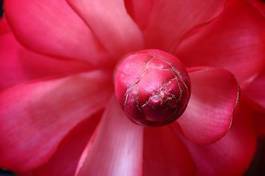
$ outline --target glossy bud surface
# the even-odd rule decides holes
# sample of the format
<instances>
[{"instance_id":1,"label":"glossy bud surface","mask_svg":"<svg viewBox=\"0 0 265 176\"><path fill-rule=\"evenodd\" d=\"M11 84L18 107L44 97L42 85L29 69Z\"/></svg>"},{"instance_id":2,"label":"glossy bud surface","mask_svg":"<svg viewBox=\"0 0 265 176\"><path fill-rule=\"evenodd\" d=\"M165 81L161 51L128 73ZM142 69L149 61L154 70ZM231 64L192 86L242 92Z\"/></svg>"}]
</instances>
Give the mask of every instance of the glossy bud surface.
<instances>
[{"instance_id":1,"label":"glossy bud surface","mask_svg":"<svg viewBox=\"0 0 265 176\"><path fill-rule=\"evenodd\" d=\"M190 96L190 80L185 68L179 60L174 56L166 52L159 50L144 50L127 55L116 68L115 77L115 94L126 115L135 123L146 126L160 126L168 124L176 120L184 111L188 103Z\"/></svg>"}]
</instances>

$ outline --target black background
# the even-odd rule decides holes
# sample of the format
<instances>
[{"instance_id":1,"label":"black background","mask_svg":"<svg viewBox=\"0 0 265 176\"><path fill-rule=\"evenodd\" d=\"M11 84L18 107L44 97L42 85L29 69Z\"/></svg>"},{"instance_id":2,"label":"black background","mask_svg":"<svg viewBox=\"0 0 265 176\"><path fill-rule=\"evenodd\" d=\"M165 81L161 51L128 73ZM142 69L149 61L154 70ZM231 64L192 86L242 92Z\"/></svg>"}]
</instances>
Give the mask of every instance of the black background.
<instances>
[{"instance_id":1,"label":"black background","mask_svg":"<svg viewBox=\"0 0 265 176\"><path fill-rule=\"evenodd\" d=\"M3 1L3 0L0 0L0 14L2 17L3 11L2 7Z\"/></svg>"}]
</instances>

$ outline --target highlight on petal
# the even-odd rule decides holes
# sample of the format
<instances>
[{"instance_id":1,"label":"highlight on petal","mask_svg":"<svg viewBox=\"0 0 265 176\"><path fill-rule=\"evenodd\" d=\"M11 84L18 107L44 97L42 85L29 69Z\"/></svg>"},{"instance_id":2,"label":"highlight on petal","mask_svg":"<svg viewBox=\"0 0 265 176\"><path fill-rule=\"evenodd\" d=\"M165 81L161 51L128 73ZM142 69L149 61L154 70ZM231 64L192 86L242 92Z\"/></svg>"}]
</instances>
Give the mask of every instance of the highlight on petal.
<instances>
[{"instance_id":1,"label":"highlight on petal","mask_svg":"<svg viewBox=\"0 0 265 176\"><path fill-rule=\"evenodd\" d=\"M239 96L239 88L237 83L234 77L231 73L227 71L222 69L209 68L196 71L190 73L191 83L192 87L190 100L186 110L182 116L177 120L185 136L193 142L202 144L214 142L224 136L229 129L231 125L233 117L234 110L237 104Z\"/></svg>"},{"instance_id":2,"label":"highlight on petal","mask_svg":"<svg viewBox=\"0 0 265 176\"><path fill-rule=\"evenodd\" d=\"M243 175L249 166L252 159L255 153L256 145L256 137L253 131L249 117L247 113L243 111L245 109L239 109L240 114L236 114L235 120L231 128L227 134L221 139L215 143L208 145L196 145L187 140L183 138L183 141L186 143L193 158L194 163L196 164L197 174L199 176L206 176L210 175L219 176L229 175L230 176Z\"/></svg>"},{"instance_id":3,"label":"highlight on petal","mask_svg":"<svg viewBox=\"0 0 265 176\"><path fill-rule=\"evenodd\" d=\"M2 90L13 85L28 81L33 79L48 78L68 75L71 74L87 70L91 69L84 64L77 62L73 61L61 60L56 59L46 56L37 54L30 51L24 48L17 42L12 33L6 33L1 35L0 36L0 81L0 90Z\"/></svg>"},{"instance_id":4,"label":"highlight on petal","mask_svg":"<svg viewBox=\"0 0 265 176\"><path fill-rule=\"evenodd\" d=\"M29 48L30 48L38 52L63 58L70 58L85 61L93 65L98 65L107 62L108 57L104 49L100 45L90 29L82 20L71 8L64 0L47 0L43 1L37 0L9 0L5 2L5 14L12 29L19 41Z\"/></svg>"},{"instance_id":5,"label":"highlight on petal","mask_svg":"<svg viewBox=\"0 0 265 176\"><path fill-rule=\"evenodd\" d=\"M79 159L86 145L93 133L99 121L102 114L101 112L92 116L88 119L81 123L70 132L59 145L57 150L52 157L47 163L36 169L32 172L31 173L34 176L60 176L58 175L67 176L73 176L75 173ZM23 175L28 176L31 174L29 173L26 173Z\"/></svg>"},{"instance_id":6,"label":"highlight on petal","mask_svg":"<svg viewBox=\"0 0 265 176\"><path fill-rule=\"evenodd\" d=\"M265 53L264 54L265 46L265 22L263 17L249 4L242 0L243 1L234 1L227 6L222 15L210 24L197 29L190 33L190 35L186 37L177 49L176 54L181 60L185 64L190 67L205 66L209 66L225 68L235 75L241 86L258 73L264 65Z\"/></svg>"},{"instance_id":7,"label":"highlight on petal","mask_svg":"<svg viewBox=\"0 0 265 176\"><path fill-rule=\"evenodd\" d=\"M104 107L105 103L108 99L111 91L108 88L108 84L109 78L106 73L99 71L94 71L75 75L59 79L44 81L40 81L16 86L1 92L0 97L0 166L15 171L26 171L36 167L45 162L49 159L56 149L58 145L67 133L80 122Z\"/></svg>"},{"instance_id":8,"label":"highlight on petal","mask_svg":"<svg viewBox=\"0 0 265 176\"><path fill-rule=\"evenodd\" d=\"M147 47L163 49L167 51L171 51L176 45L182 36L193 28L199 25L204 24L210 21L219 15L223 10L226 0L203 0L205 1L197 0L191 0L187 1L183 0L162 0L160 1L154 1L152 7L151 13L149 18L149 22L144 32L147 43Z\"/></svg>"},{"instance_id":9,"label":"highlight on petal","mask_svg":"<svg viewBox=\"0 0 265 176\"><path fill-rule=\"evenodd\" d=\"M76 10L88 25L96 36L102 45L110 52L112 56L117 57L129 51L133 51L137 50L142 49L143 45L143 40L142 33L138 27L128 14L125 7L124 0L88 0L67 0L72 7Z\"/></svg>"},{"instance_id":10,"label":"highlight on petal","mask_svg":"<svg viewBox=\"0 0 265 176\"><path fill-rule=\"evenodd\" d=\"M142 171L142 158L143 136L143 127L135 125L130 121L128 119L121 110L119 105L113 97L107 106L107 107L99 125L96 131L89 142L80 160L78 169L75 176L85 176L89 175L98 176L137 176L141 175Z\"/></svg>"},{"instance_id":11,"label":"highlight on petal","mask_svg":"<svg viewBox=\"0 0 265 176\"><path fill-rule=\"evenodd\" d=\"M187 149L180 139L176 136L170 126L159 128L145 128L144 135L144 140L143 163L143 176L174 176L178 175L182 176L191 176L195 175L195 169L194 164L189 153Z\"/></svg>"}]
</instances>

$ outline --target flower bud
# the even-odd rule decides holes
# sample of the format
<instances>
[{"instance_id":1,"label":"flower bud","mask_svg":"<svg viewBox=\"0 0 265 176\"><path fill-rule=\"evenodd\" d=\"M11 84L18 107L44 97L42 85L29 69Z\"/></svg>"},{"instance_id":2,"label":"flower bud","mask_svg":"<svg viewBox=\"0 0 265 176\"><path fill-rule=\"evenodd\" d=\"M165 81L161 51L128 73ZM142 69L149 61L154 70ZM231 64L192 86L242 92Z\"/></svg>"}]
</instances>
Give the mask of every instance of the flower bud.
<instances>
[{"instance_id":1,"label":"flower bud","mask_svg":"<svg viewBox=\"0 0 265 176\"><path fill-rule=\"evenodd\" d=\"M190 97L190 80L185 68L175 56L160 50L144 50L128 55L124 58L116 68L115 77L115 94L126 115L135 123L146 126L160 126L168 124L176 120L184 112Z\"/></svg>"}]
</instances>

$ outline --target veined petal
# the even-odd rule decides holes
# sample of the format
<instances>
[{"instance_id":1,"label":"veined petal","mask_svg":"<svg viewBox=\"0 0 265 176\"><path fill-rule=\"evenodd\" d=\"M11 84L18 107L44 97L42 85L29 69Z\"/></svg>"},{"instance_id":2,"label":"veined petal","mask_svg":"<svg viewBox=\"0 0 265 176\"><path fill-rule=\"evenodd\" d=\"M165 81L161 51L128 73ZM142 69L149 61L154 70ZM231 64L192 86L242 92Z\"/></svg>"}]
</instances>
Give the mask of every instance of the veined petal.
<instances>
[{"instance_id":1,"label":"veined petal","mask_svg":"<svg viewBox=\"0 0 265 176\"><path fill-rule=\"evenodd\" d=\"M76 59L88 62L93 65L98 65L107 62L107 55L103 48L102 48L89 28L64 0L22 0L9 0L5 2L5 13L8 21L14 33L21 43L30 48L41 53L66 58Z\"/></svg>"},{"instance_id":2,"label":"veined petal","mask_svg":"<svg viewBox=\"0 0 265 176\"><path fill-rule=\"evenodd\" d=\"M225 70L219 69L209 68L196 71L190 73L191 83L192 87L190 100L186 110L179 120L177 122L179 123L184 135L192 141L196 143L210 143L214 142L224 136L231 126L233 115L234 110L237 104L239 93L239 88L237 83L235 79L231 73Z\"/></svg>"},{"instance_id":3,"label":"veined petal","mask_svg":"<svg viewBox=\"0 0 265 176\"><path fill-rule=\"evenodd\" d=\"M130 17L127 13L124 2L123 0L67 0L86 22L97 37L103 46L115 57L122 55L129 51L140 50L143 46L143 40L142 33L138 27L135 23Z\"/></svg>"},{"instance_id":4,"label":"veined petal","mask_svg":"<svg viewBox=\"0 0 265 176\"><path fill-rule=\"evenodd\" d=\"M81 123L70 132L64 139L60 144L57 150L49 161L45 164L30 173L35 176L60 176L58 175L67 176L73 176L75 173L79 159L86 145L94 131L99 121L102 114L101 112L92 116L88 119ZM23 174L26 176L31 175L28 173Z\"/></svg>"},{"instance_id":5,"label":"veined petal","mask_svg":"<svg viewBox=\"0 0 265 176\"><path fill-rule=\"evenodd\" d=\"M25 171L34 168L47 161L54 152L61 141L68 132L80 122L92 114L103 108L110 94L108 87L108 81L109 77L104 73L100 71L79 74L60 79L46 81L42 81L19 85L6 90L0 94L0 166L6 168L17 171Z\"/></svg>"},{"instance_id":6,"label":"veined petal","mask_svg":"<svg viewBox=\"0 0 265 176\"><path fill-rule=\"evenodd\" d=\"M244 1L237 1L229 4L222 15L218 19L206 26L199 28L191 33L189 37L185 38L176 51L177 56L188 66L194 67L195 66L210 66L224 68L228 70L235 75L241 86L258 73L264 65L265 53L264 54L265 46L265 20L253 7Z\"/></svg>"},{"instance_id":7,"label":"veined petal","mask_svg":"<svg viewBox=\"0 0 265 176\"><path fill-rule=\"evenodd\" d=\"M6 33L1 35L0 36L0 76L1 74L0 81L0 90L2 90L13 85L28 81L33 79L48 78L67 75L87 70L90 68L84 64L72 61L62 60L55 59L47 56L37 54L30 51L24 48L17 42L12 33Z\"/></svg>"},{"instance_id":8,"label":"veined petal","mask_svg":"<svg viewBox=\"0 0 265 176\"><path fill-rule=\"evenodd\" d=\"M182 176L193 176L195 173L195 169L194 164L189 153L187 149L180 139L175 136L174 132L169 126L159 128L145 128L144 135L144 142L143 165L143 176L174 176L178 175Z\"/></svg>"},{"instance_id":9,"label":"veined petal","mask_svg":"<svg viewBox=\"0 0 265 176\"><path fill-rule=\"evenodd\" d=\"M176 44L184 34L196 26L206 23L210 21L220 14L223 10L224 6L226 0L203 0L205 1L197 0L188 0L190 1L182 0L156 0L153 4L148 24L144 32L147 43L147 47L163 49L169 51L170 51L176 47Z\"/></svg>"},{"instance_id":10,"label":"veined petal","mask_svg":"<svg viewBox=\"0 0 265 176\"><path fill-rule=\"evenodd\" d=\"M119 105L114 98L108 104L102 119L99 125L97 130L92 137L87 146L83 154L79 163L79 167L76 173L76 176L85 176L89 175L98 176L137 176L141 175L142 171L142 158L143 136L143 127L136 125L130 121L128 119L121 110Z\"/></svg>"}]
</instances>

